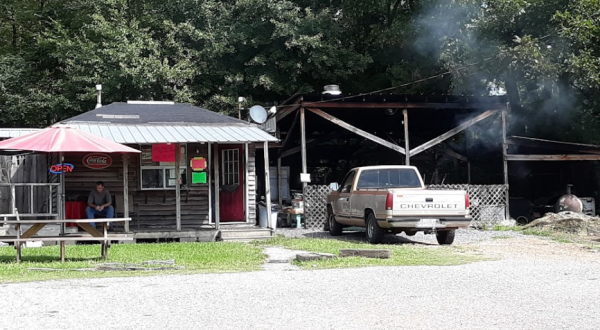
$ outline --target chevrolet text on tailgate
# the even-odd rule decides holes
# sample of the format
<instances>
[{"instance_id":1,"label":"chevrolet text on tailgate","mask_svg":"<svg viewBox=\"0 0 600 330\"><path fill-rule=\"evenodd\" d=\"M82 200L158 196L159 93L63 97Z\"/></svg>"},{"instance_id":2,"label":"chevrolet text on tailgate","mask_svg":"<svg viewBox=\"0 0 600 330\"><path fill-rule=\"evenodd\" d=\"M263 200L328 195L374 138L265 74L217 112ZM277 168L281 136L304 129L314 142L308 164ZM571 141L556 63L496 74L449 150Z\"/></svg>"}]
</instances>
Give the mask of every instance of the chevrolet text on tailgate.
<instances>
[{"instance_id":1,"label":"chevrolet text on tailgate","mask_svg":"<svg viewBox=\"0 0 600 330\"><path fill-rule=\"evenodd\" d=\"M471 219L469 215L469 196L465 191L455 190L429 190L425 188L418 169L412 166L370 166L355 168L348 172L338 190L328 194L327 205L329 232L333 236L341 235L345 226L365 227L367 239L370 243L381 243L385 232L398 233L404 232L410 236L421 230L427 234L435 234L439 244L453 244L456 229L469 226Z\"/></svg>"}]
</instances>

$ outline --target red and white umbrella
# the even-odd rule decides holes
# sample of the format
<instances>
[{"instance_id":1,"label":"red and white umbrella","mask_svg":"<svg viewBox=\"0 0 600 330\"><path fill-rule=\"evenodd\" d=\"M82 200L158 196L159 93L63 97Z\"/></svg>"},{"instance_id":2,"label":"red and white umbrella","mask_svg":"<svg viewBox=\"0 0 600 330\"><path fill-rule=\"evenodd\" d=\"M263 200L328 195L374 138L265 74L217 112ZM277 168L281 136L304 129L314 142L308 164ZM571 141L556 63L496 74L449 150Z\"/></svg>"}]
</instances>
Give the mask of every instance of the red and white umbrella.
<instances>
[{"instance_id":1,"label":"red and white umbrella","mask_svg":"<svg viewBox=\"0 0 600 330\"><path fill-rule=\"evenodd\" d=\"M21 150L41 152L53 152L57 153L76 152L91 152L114 153L140 153L140 151L81 130L66 126L54 126L36 132L19 137L13 138L0 142L0 150Z\"/></svg>"}]
</instances>

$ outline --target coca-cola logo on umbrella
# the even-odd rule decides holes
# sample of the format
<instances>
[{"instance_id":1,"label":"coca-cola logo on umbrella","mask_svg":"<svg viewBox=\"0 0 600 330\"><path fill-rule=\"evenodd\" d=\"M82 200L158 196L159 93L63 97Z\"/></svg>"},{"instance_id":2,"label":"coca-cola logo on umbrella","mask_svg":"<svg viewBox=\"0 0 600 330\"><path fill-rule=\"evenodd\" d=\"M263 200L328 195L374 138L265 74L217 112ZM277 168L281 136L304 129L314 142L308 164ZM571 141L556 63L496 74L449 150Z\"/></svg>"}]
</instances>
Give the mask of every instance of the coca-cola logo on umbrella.
<instances>
[{"instance_id":1,"label":"coca-cola logo on umbrella","mask_svg":"<svg viewBox=\"0 0 600 330\"><path fill-rule=\"evenodd\" d=\"M83 157L83 165L89 168L94 169L103 169L109 167L112 163L112 159L109 155L101 153L93 153L87 155Z\"/></svg>"}]
</instances>

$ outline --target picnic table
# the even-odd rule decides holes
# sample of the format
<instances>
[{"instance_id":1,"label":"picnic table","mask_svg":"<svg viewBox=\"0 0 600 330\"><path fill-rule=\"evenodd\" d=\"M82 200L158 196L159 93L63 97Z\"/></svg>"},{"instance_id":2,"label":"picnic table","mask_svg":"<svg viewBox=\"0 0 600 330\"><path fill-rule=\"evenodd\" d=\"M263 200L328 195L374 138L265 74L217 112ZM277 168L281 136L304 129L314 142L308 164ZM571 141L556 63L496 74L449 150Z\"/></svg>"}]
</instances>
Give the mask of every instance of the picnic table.
<instances>
[{"instance_id":1,"label":"picnic table","mask_svg":"<svg viewBox=\"0 0 600 330\"><path fill-rule=\"evenodd\" d=\"M126 234L122 234L108 233L108 223L113 222L131 221L131 218L108 218L86 219L55 219L21 220L18 214L14 214L15 219L0 218L0 224L14 224L17 236L0 236L0 242L13 242L17 252L16 261L21 262L21 256L22 244L28 241L55 241L60 243L60 254L61 262L65 261L65 241L98 241L102 244L101 251L101 255L106 261L108 258L108 251L111 241L133 240L133 237ZM68 223L74 223L86 233L70 234L65 234L38 236L38 232L47 225L57 224L62 225ZM21 234L21 225L30 225L32 226ZM99 231L89 223L95 223L102 226Z\"/></svg>"}]
</instances>

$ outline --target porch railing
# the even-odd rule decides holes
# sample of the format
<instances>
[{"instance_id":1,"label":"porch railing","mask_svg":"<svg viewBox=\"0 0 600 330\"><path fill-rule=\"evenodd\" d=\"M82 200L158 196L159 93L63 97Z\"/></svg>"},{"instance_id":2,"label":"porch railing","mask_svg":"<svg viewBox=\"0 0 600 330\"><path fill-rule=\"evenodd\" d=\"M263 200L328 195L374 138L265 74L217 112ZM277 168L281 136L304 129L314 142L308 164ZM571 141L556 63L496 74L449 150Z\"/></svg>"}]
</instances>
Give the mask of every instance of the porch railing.
<instances>
[{"instance_id":1,"label":"porch railing","mask_svg":"<svg viewBox=\"0 0 600 330\"><path fill-rule=\"evenodd\" d=\"M18 208L20 217L52 217L57 218L59 215L60 195L59 193L60 183L0 183L0 197L4 203L8 202L8 209L10 213L0 214L0 217L6 217L13 216ZM7 209L6 204L2 208L3 211ZM55 197L58 202L54 203Z\"/></svg>"}]
</instances>

